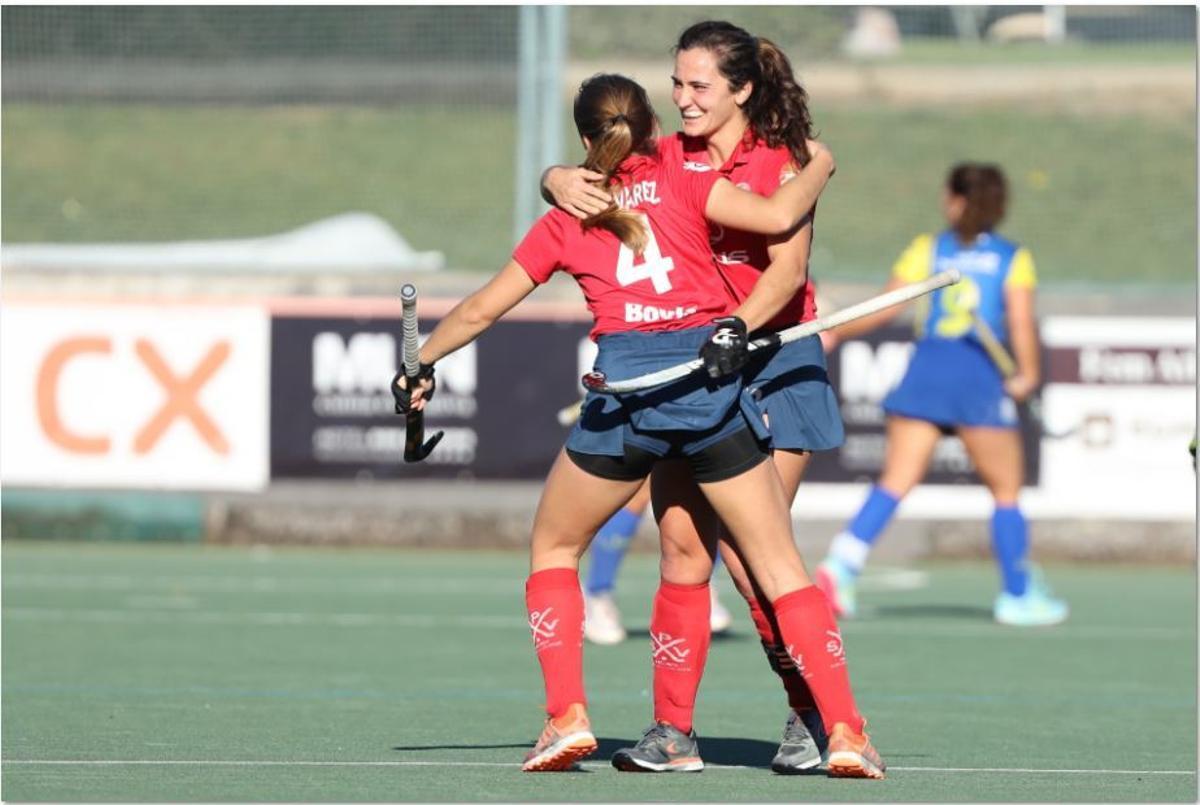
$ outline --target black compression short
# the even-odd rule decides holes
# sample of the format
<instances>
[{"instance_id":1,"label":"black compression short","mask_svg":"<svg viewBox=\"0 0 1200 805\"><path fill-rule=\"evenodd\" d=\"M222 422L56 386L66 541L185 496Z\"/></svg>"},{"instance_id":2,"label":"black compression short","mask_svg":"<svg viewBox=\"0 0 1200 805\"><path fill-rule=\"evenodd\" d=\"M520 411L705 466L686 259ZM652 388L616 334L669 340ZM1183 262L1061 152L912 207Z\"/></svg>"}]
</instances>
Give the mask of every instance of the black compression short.
<instances>
[{"instance_id":1,"label":"black compression short","mask_svg":"<svg viewBox=\"0 0 1200 805\"><path fill-rule=\"evenodd\" d=\"M742 428L736 432L686 458L695 480L700 483L718 482L735 477L751 469L770 456L767 448L756 439L749 428ZM583 453L567 449L567 455L579 468L594 476L617 481L631 481L644 479L659 458L671 458L676 456L658 456L639 447L626 444L621 457Z\"/></svg>"}]
</instances>

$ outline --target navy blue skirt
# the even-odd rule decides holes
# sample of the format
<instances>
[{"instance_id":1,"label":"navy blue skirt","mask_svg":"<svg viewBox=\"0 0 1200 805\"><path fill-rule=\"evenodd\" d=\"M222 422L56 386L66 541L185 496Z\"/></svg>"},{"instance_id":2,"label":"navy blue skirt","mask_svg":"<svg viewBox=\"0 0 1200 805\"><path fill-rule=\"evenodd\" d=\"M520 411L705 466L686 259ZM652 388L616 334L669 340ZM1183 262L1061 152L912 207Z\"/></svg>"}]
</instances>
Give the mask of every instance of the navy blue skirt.
<instances>
[{"instance_id":1,"label":"navy blue skirt","mask_svg":"<svg viewBox=\"0 0 1200 805\"><path fill-rule=\"evenodd\" d=\"M760 413L738 374L712 381L702 370L684 378L650 390L616 395L589 392L584 400L581 415L565 444L572 451L595 455L622 456L627 443L662 457L691 455L747 427L762 441L770 440ZM666 332L627 332L601 336L597 341L599 351L593 367L612 381L625 380L692 360L713 331L713 326Z\"/></svg>"},{"instance_id":2,"label":"navy blue skirt","mask_svg":"<svg viewBox=\"0 0 1200 805\"><path fill-rule=\"evenodd\" d=\"M747 377L747 385L767 417L773 447L780 449L805 450L827 450L839 447L844 442L844 429L836 395L829 381L824 352L818 337L814 334L771 351L763 358L754 353L744 372Z\"/></svg>"}]
</instances>

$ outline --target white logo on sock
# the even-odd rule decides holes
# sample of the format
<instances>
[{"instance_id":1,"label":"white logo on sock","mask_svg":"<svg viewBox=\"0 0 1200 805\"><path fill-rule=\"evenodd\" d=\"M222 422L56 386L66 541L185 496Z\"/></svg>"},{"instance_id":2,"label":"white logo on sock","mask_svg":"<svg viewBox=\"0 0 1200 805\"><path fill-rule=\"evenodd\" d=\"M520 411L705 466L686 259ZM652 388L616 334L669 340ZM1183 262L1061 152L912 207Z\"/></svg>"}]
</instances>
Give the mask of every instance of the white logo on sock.
<instances>
[{"instance_id":1,"label":"white logo on sock","mask_svg":"<svg viewBox=\"0 0 1200 805\"><path fill-rule=\"evenodd\" d=\"M795 652L794 647L795 646L788 644L785 649L788 656L791 660L802 677L807 679L809 675L804 665L803 658L801 655Z\"/></svg>"},{"instance_id":2,"label":"white logo on sock","mask_svg":"<svg viewBox=\"0 0 1200 805\"><path fill-rule=\"evenodd\" d=\"M535 610L530 612L528 623L532 632L536 650L540 650L550 645L550 641L554 640L556 636L555 630L560 619L548 620L553 608L548 607L540 611Z\"/></svg>"},{"instance_id":3,"label":"white logo on sock","mask_svg":"<svg viewBox=\"0 0 1200 805\"><path fill-rule=\"evenodd\" d=\"M843 641L839 631L834 631L826 630L825 634L832 639L826 641L825 649L835 661L831 667L837 667L840 665L844 665L846 661Z\"/></svg>"},{"instance_id":4,"label":"white logo on sock","mask_svg":"<svg viewBox=\"0 0 1200 805\"><path fill-rule=\"evenodd\" d=\"M690 649L680 647L686 643L686 638L674 638L666 632L661 632L657 634L651 633L653 648L652 661L659 665L681 665L686 662L688 655L692 653Z\"/></svg>"}]
</instances>

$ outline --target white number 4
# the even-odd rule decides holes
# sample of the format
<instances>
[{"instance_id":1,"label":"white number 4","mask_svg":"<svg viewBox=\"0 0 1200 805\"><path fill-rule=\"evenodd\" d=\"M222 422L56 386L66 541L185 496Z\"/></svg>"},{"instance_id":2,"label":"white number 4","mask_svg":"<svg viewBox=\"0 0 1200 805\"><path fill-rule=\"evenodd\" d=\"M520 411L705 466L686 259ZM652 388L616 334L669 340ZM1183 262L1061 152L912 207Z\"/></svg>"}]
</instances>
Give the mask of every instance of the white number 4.
<instances>
[{"instance_id":1,"label":"white number 4","mask_svg":"<svg viewBox=\"0 0 1200 805\"><path fill-rule=\"evenodd\" d=\"M650 238L642 254L643 262L639 264L634 264L635 255L632 249L621 243L617 265L616 278L619 284L624 287L648 279L652 281L656 293L661 294L671 290L672 286L667 273L674 269L672 257L663 257L656 242L653 231L645 215L639 215Z\"/></svg>"}]
</instances>

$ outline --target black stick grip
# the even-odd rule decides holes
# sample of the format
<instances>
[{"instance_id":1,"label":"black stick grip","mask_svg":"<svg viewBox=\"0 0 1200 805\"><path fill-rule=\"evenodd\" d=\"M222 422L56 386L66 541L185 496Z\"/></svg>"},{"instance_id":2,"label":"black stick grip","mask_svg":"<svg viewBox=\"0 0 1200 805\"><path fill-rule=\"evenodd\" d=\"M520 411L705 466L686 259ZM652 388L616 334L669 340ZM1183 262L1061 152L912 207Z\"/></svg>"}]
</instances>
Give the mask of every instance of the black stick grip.
<instances>
[{"instance_id":1,"label":"black stick grip","mask_svg":"<svg viewBox=\"0 0 1200 805\"><path fill-rule=\"evenodd\" d=\"M402 306L402 331L403 363L407 386L410 390L414 389L418 381L419 369L419 344L417 310L417 291L414 285L405 284L400 291ZM404 454L404 462L409 463L419 462L428 456L444 435L444 431L439 431L426 442L424 438L424 413L417 411L411 411L406 416L406 438Z\"/></svg>"}]
</instances>

